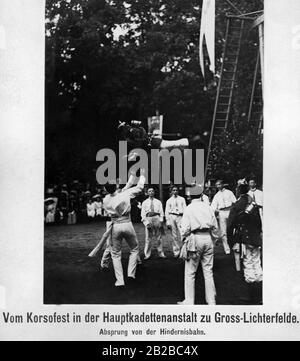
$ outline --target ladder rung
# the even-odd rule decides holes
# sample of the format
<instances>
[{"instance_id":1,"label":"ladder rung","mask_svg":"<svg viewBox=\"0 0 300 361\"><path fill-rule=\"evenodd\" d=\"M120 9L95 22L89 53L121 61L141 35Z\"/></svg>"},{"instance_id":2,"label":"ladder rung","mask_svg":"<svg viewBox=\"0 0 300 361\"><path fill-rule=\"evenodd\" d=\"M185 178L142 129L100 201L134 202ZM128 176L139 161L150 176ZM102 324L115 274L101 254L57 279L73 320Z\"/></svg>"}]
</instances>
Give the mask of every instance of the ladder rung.
<instances>
[{"instance_id":1,"label":"ladder rung","mask_svg":"<svg viewBox=\"0 0 300 361\"><path fill-rule=\"evenodd\" d=\"M217 105L224 106L228 106L230 104L226 103L220 103Z\"/></svg>"},{"instance_id":2,"label":"ladder rung","mask_svg":"<svg viewBox=\"0 0 300 361\"><path fill-rule=\"evenodd\" d=\"M233 64L235 63L236 66L237 60L236 62L237 56L238 55L226 55L224 58L224 63L228 63Z\"/></svg>"},{"instance_id":3,"label":"ladder rung","mask_svg":"<svg viewBox=\"0 0 300 361\"><path fill-rule=\"evenodd\" d=\"M233 58L237 58L238 57L238 53L232 54L234 53L229 53L231 54L226 54L225 58L229 58L227 57Z\"/></svg>"}]
</instances>

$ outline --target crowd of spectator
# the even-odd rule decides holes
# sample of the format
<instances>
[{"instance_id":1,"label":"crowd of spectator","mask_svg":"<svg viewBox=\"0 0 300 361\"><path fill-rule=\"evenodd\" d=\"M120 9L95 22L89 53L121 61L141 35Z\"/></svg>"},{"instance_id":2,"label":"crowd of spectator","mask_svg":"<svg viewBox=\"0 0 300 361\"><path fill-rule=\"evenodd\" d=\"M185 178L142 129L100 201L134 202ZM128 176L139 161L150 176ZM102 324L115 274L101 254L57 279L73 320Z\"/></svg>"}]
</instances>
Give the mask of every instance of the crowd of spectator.
<instances>
[{"instance_id":1,"label":"crowd of spectator","mask_svg":"<svg viewBox=\"0 0 300 361\"><path fill-rule=\"evenodd\" d=\"M103 199L106 195L106 191L104 187L97 184L93 186L89 183L85 183L75 180L69 183L48 184L45 189L44 214L44 220L47 225L52 224L69 224L84 223L107 219L107 215L103 207ZM141 219L141 204L147 196L145 187L145 194L142 194L132 200L132 209L131 214L133 222L139 222ZM215 189L209 185L205 190L205 192L210 200L215 193ZM187 203L189 203L189 195L185 193L185 187L179 186L179 193L186 198ZM164 195L168 198L171 194L172 184L165 186ZM158 196L158 189L156 189L156 195Z\"/></svg>"},{"instance_id":2,"label":"crowd of spectator","mask_svg":"<svg viewBox=\"0 0 300 361\"><path fill-rule=\"evenodd\" d=\"M85 222L105 218L106 214L102 206L102 201L105 194L104 188L100 186L91 187L89 183L83 183L75 180L69 184L65 183L59 185L55 184L47 186L45 192L44 210L45 222L47 224L75 224L79 222Z\"/></svg>"}]
</instances>

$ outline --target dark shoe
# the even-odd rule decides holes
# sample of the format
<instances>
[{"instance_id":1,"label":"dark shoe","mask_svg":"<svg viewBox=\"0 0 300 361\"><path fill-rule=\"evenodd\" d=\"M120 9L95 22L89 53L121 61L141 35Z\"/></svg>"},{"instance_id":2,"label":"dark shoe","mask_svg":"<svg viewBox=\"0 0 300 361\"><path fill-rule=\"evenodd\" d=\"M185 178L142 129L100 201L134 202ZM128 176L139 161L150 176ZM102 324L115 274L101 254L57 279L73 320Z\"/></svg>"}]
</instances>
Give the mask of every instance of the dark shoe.
<instances>
[{"instance_id":1,"label":"dark shoe","mask_svg":"<svg viewBox=\"0 0 300 361\"><path fill-rule=\"evenodd\" d=\"M133 288L135 288L137 285L137 281L136 279L132 277L128 277L127 283L128 287Z\"/></svg>"}]
</instances>

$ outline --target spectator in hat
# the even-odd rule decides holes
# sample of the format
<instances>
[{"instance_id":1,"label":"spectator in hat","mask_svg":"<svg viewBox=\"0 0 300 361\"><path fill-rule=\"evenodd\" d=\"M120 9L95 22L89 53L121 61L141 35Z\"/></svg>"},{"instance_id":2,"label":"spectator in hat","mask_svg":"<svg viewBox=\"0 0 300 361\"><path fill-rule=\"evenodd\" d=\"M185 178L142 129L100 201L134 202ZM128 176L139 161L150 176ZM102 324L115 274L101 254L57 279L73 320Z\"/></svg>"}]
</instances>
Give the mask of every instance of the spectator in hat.
<instances>
[{"instance_id":1,"label":"spectator in hat","mask_svg":"<svg viewBox=\"0 0 300 361\"><path fill-rule=\"evenodd\" d=\"M94 200L93 205L94 203L95 212L95 216L98 218L103 216L103 203L102 203L100 195L97 195L93 197Z\"/></svg>"},{"instance_id":2,"label":"spectator in hat","mask_svg":"<svg viewBox=\"0 0 300 361\"><path fill-rule=\"evenodd\" d=\"M86 208L88 220L90 220L94 219L96 214L95 209L95 205L93 201L92 203L92 199L89 199L87 205L86 203Z\"/></svg>"}]
</instances>

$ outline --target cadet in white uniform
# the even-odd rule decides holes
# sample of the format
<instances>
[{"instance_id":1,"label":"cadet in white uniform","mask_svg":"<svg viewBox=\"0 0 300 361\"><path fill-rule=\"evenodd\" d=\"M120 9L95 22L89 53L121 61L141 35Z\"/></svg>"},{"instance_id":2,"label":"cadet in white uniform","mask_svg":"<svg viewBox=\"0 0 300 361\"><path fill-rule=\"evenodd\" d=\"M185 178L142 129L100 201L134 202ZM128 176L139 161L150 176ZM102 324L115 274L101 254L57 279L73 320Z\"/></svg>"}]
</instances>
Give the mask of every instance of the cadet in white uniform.
<instances>
[{"instance_id":1,"label":"cadet in white uniform","mask_svg":"<svg viewBox=\"0 0 300 361\"><path fill-rule=\"evenodd\" d=\"M104 251L101 259L100 268L103 271L107 270L109 269L109 265L111 258L111 237L108 237L106 247ZM120 183L121 183L120 179L117 179L117 181L116 192L120 193L132 187L134 183L134 178L133 174L131 174L126 185L122 188ZM106 230L108 230L111 225L111 221L107 221L106 224ZM141 262L140 256L138 254L138 264L142 263Z\"/></svg>"},{"instance_id":2,"label":"cadet in white uniform","mask_svg":"<svg viewBox=\"0 0 300 361\"><path fill-rule=\"evenodd\" d=\"M218 226L213 209L199 198L199 196L192 196L192 203L185 209L181 223L181 232L182 238L186 247L185 271L184 276L184 288L185 300L177 304L195 304L195 277L199 263L201 260L203 274L205 283L205 296L207 304L212 305L216 304L215 298L216 294L215 286L213 276L213 267L214 249L212 236L217 239L218 235Z\"/></svg>"},{"instance_id":3,"label":"cadet in white uniform","mask_svg":"<svg viewBox=\"0 0 300 361\"><path fill-rule=\"evenodd\" d=\"M184 198L178 195L178 189L175 185L172 189L172 196L167 200L166 205L165 214L167 227L171 229L172 235L172 246L174 257L178 257L180 253L181 243L180 226L183 213L186 207L186 202Z\"/></svg>"},{"instance_id":4,"label":"cadet in white uniform","mask_svg":"<svg viewBox=\"0 0 300 361\"><path fill-rule=\"evenodd\" d=\"M94 201L93 203L91 199L90 198L86 206L87 210L87 214L88 218L94 218L95 216L95 206Z\"/></svg>"},{"instance_id":5,"label":"cadet in white uniform","mask_svg":"<svg viewBox=\"0 0 300 361\"><path fill-rule=\"evenodd\" d=\"M103 207L111 217L112 224L111 235L111 241L112 245L111 253L116 280L115 286L123 286L125 285L121 260L121 250L123 237L130 247L130 253L128 267L128 279L135 279L136 270L139 250L136 233L132 224L130 216L131 208L130 200L140 193L143 189L145 181L144 170L141 170L141 175L137 186L128 189L118 193L116 184L110 184L105 187L109 194L103 199Z\"/></svg>"},{"instance_id":6,"label":"cadet in white uniform","mask_svg":"<svg viewBox=\"0 0 300 361\"><path fill-rule=\"evenodd\" d=\"M101 218L102 214L102 210L103 204L102 204L100 196L97 195L92 198L95 199L93 203L94 203L95 212L95 216L100 216Z\"/></svg>"},{"instance_id":7,"label":"cadet in white uniform","mask_svg":"<svg viewBox=\"0 0 300 361\"><path fill-rule=\"evenodd\" d=\"M257 187L256 179L250 179L249 182L249 188L248 195L250 195L253 201L259 208L259 212L261 219L262 222L263 220L263 192L255 187Z\"/></svg>"},{"instance_id":8,"label":"cadet in white uniform","mask_svg":"<svg viewBox=\"0 0 300 361\"><path fill-rule=\"evenodd\" d=\"M155 193L153 188L149 188L147 193L149 198L145 200L142 204L141 215L141 219L145 226L145 249L144 247L145 260L149 259L151 255L152 242L156 237L158 256L161 258L166 258L163 251L162 240L162 234L161 229L163 222L164 218L164 214L162 204L158 199L154 198Z\"/></svg>"},{"instance_id":9,"label":"cadet in white uniform","mask_svg":"<svg viewBox=\"0 0 300 361\"><path fill-rule=\"evenodd\" d=\"M215 183L218 190L213 199L211 205L213 209L218 216L219 222L220 234L223 244L224 250L226 254L230 254L230 248L227 241L227 223L231 206L236 202L236 198L233 193L233 192L224 188L223 181L219 180Z\"/></svg>"}]
</instances>

